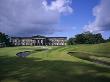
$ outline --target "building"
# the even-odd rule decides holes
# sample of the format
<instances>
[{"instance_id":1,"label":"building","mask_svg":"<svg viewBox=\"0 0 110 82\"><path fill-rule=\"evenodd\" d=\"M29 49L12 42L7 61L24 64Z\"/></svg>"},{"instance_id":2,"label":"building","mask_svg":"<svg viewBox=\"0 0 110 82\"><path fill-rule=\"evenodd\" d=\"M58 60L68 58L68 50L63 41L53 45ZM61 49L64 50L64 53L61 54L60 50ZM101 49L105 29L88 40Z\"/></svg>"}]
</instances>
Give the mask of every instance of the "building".
<instances>
[{"instance_id":1,"label":"building","mask_svg":"<svg viewBox=\"0 0 110 82\"><path fill-rule=\"evenodd\" d=\"M47 46L45 45L52 46L62 46L66 45L67 37L11 37L11 40L10 40L13 45L18 46Z\"/></svg>"}]
</instances>

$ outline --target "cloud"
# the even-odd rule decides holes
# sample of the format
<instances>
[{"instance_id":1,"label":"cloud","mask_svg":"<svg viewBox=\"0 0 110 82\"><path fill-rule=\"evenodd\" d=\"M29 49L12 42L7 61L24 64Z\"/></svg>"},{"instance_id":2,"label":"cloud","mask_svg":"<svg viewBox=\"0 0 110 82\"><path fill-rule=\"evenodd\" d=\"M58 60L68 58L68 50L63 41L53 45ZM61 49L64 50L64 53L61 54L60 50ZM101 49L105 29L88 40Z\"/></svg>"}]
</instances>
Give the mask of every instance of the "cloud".
<instances>
[{"instance_id":1,"label":"cloud","mask_svg":"<svg viewBox=\"0 0 110 82\"><path fill-rule=\"evenodd\" d=\"M68 5L70 5L69 0L61 0L51 1L51 3L52 4L48 5L48 1L44 0L0 0L0 31L3 32L4 32L10 35L23 36L33 35L38 34L50 34L54 33L57 29L56 30L55 26L58 22L60 19L60 15L61 17L62 13L69 13L71 12L67 12L71 10L72 13L72 8ZM57 9L56 8L52 9L49 7L52 7L54 3L54 5L55 5L59 4L61 8L60 11ZM50 8L50 9L47 10L47 8Z\"/></svg>"},{"instance_id":2,"label":"cloud","mask_svg":"<svg viewBox=\"0 0 110 82\"><path fill-rule=\"evenodd\" d=\"M71 13L73 12L73 10L70 6L70 4L73 2L70 0L60 0L52 1L52 2L49 6L48 3L46 0L43 2L43 4L46 10L56 11L60 13L68 13L66 12Z\"/></svg>"},{"instance_id":3,"label":"cloud","mask_svg":"<svg viewBox=\"0 0 110 82\"><path fill-rule=\"evenodd\" d=\"M84 29L87 31L92 31L90 32L99 31L110 31L110 0L101 0L101 3L95 7L93 9L93 15L95 16L95 20L87 25L85 25Z\"/></svg>"}]
</instances>

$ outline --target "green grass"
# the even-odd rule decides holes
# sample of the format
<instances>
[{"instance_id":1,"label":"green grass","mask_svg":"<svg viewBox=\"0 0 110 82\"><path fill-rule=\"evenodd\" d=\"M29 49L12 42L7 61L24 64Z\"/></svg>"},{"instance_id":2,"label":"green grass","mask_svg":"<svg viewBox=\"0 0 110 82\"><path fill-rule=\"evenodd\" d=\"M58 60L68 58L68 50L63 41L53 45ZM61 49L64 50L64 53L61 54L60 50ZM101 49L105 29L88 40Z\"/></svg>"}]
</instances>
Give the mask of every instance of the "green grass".
<instances>
[{"instance_id":1,"label":"green grass","mask_svg":"<svg viewBox=\"0 0 110 82\"><path fill-rule=\"evenodd\" d=\"M0 82L110 82L110 65L109 67L110 59L110 43L102 43L104 44L86 45L76 45L70 46L54 47L50 47L49 45L49 49L45 49L41 47L28 46L18 47L14 47L0 48ZM32 54L24 58L20 58L16 56L16 53L21 52L24 51L30 51L31 53ZM73 54L68 54L70 52ZM101 63L97 63L97 61L99 62ZM96 61L93 61L94 60Z\"/></svg>"}]
</instances>

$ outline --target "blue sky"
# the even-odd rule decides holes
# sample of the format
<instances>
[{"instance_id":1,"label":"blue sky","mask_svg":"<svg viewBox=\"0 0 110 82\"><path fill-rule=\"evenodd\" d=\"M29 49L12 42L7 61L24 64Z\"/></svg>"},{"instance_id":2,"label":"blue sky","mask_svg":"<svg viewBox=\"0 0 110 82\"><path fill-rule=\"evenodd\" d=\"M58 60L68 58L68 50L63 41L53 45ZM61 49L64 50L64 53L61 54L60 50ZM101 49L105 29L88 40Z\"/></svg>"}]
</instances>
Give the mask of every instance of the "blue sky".
<instances>
[{"instance_id":1,"label":"blue sky","mask_svg":"<svg viewBox=\"0 0 110 82\"><path fill-rule=\"evenodd\" d=\"M11 36L31 36L39 34L49 36L61 36L74 37L75 34L81 33L85 31L89 31L97 33L98 32L102 33L104 38L106 38L110 37L110 10L109 12L110 6L110 0L0 0L0 31L10 35Z\"/></svg>"},{"instance_id":2,"label":"blue sky","mask_svg":"<svg viewBox=\"0 0 110 82\"><path fill-rule=\"evenodd\" d=\"M53 34L53 37L55 35L60 36L60 34L63 35L65 35L69 37L74 37L75 34L76 36L76 34L84 32L86 30L83 29L84 25L88 24L89 22L94 20L95 18L93 15L93 8L99 4L100 4L100 1L102 0L72 0L72 5L71 5L74 10L74 12L70 15L66 16L62 16L61 19L60 24L59 22L60 27L64 28L62 29L68 29L66 28L71 29L72 28L74 29L67 31L69 32L66 32L62 33L64 32L60 33L61 32ZM104 34L103 35L103 37L107 38L110 37L110 31L105 31L100 33Z\"/></svg>"}]
</instances>

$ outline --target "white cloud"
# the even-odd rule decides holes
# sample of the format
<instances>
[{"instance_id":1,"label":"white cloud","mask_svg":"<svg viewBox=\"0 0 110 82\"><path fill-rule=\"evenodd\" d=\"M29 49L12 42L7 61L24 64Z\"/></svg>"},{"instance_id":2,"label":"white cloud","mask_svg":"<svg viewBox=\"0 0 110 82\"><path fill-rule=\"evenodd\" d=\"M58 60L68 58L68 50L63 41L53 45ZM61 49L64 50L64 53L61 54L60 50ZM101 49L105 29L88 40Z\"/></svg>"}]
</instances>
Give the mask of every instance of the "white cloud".
<instances>
[{"instance_id":1,"label":"white cloud","mask_svg":"<svg viewBox=\"0 0 110 82\"><path fill-rule=\"evenodd\" d=\"M55 10L48 10L48 12L45 8L45 6L49 6L44 4L46 1L44 0L0 0L0 31L3 32L4 32L11 35L24 36L39 34L47 34L54 33L56 30L57 29L53 27L58 23L59 19L60 21L60 16L62 15L61 13ZM62 7L66 7L66 3L67 2L65 2ZM52 4L49 5L51 5L55 4L54 0L53 2L52 0ZM58 4L62 4L62 1L58 3ZM67 6L70 7L69 4Z\"/></svg>"},{"instance_id":2,"label":"white cloud","mask_svg":"<svg viewBox=\"0 0 110 82\"><path fill-rule=\"evenodd\" d=\"M49 11L50 10L51 11L55 11L61 13L72 13L73 11L73 10L70 6L71 2L72 4L71 0L58 0L52 1L50 5L47 4L49 3L45 0L43 2L43 4L45 9Z\"/></svg>"},{"instance_id":3,"label":"white cloud","mask_svg":"<svg viewBox=\"0 0 110 82\"><path fill-rule=\"evenodd\" d=\"M92 31L90 32L99 31L106 31L110 30L110 0L101 0L101 3L94 8L93 9L93 15L95 16L95 20L87 25L85 25L84 29L87 31Z\"/></svg>"}]
</instances>

